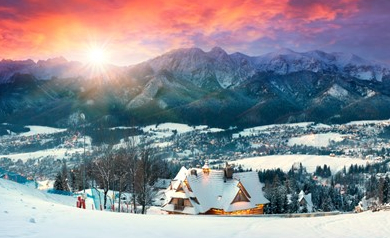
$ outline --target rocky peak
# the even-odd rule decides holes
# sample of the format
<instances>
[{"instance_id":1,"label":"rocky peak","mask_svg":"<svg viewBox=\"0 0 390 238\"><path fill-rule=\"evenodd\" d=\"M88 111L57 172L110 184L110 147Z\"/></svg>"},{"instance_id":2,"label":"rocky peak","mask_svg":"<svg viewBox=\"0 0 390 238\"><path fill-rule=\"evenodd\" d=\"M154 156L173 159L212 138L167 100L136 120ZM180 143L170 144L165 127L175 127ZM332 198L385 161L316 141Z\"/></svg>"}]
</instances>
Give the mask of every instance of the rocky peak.
<instances>
[{"instance_id":1,"label":"rocky peak","mask_svg":"<svg viewBox=\"0 0 390 238\"><path fill-rule=\"evenodd\" d=\"M40 60L36 63L39 65L43 65L52 66L64 64L68 63L68 62L65 58L61 56L61 57L50 58L46 60Z\"/></svg>"},{"instance_id":2,"label":"rocky peak","mask_svg":"<svg viewBox=\"0 0 390 238\"><path fill-rule=\"evenodd\" d=\"M208 55L213 56L219 57L219 56L223 55L227 55L226 51L225 51L220 47L213 47L208 53Z\"/></svg>"}]
</instances>

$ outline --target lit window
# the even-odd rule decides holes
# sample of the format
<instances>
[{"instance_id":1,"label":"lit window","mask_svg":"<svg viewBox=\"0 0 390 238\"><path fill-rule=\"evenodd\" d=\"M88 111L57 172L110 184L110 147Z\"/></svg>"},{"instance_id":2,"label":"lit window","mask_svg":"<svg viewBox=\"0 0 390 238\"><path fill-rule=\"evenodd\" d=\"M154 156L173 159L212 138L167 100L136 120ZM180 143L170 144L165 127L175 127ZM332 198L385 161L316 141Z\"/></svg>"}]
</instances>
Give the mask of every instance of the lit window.
<instances>
[{"instance_id":1,"label":"lit window","mask_svg":"<svg viewBox=\"0 0 390 238\"><path fill-rule=\"evenodd\" d=\"M232 204L238 202L249 202L249 199L248 198L242 190L240 189L234 199L232 203Z\"/></svg>"}]
</instances>

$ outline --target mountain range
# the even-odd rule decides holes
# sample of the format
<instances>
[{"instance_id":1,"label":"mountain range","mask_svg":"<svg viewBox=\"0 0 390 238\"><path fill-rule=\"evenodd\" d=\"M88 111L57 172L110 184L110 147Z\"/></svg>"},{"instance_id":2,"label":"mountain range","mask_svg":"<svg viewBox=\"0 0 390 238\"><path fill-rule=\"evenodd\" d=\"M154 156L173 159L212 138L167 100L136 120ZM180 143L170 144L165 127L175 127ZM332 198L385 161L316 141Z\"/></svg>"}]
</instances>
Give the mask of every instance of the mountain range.
<instances>
[{"instance_id":1,"label":"mountain range","mask_svg":"<svg viewBox=\"0 0 390 238\"><path fill-rule=\"evenodd\" d=\"M390 70L388 66L377 62L366 60L355 55L344 53L326 53L318 50L301 53L286 49L256 57L248 56L241 53L227 54L222 48L216 47L207 52L197 48L177 49L139 64L126 67L105 66L105 70L95 71L81 63L67 60L61 57L37 62L30 60L20 61L4 60L0 61L0 122L62 126L69 126L79 122L79 113L84 113L89 123L104 125L137 125L163 122L168 121L224 127L237 126L241 127L277 123L308 121L331 123L341 123L353 120L390 118Z\"/></svg>"}]
</instances>

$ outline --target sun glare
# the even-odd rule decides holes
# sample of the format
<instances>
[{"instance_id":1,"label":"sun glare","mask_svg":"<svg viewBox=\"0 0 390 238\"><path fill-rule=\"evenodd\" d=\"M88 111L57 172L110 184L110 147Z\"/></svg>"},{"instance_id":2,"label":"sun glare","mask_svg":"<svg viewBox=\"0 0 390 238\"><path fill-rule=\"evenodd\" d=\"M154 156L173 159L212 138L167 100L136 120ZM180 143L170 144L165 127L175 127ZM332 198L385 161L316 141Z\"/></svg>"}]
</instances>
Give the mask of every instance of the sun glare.
<instances>
[{"instance_id":1,"label":"sun glare","mask_svg":"<svg viewBox=\"0 0 390 238\"><path fill-rule=\"evenodd\" d=\"M91 49L89 53L89 62L96 65L101 65L105 63L106 63L106 55L103 49L95 48L93 49Z\"/></svg>"},{"instance_id":2,"label":"sun glare","mask_svg":"<svg viewBox=\"0 0 390 238\"><path fill-rule=\"evenodd\" d=\"M99 44L94 42L90 42L85 48L85 53L84 57L86 58L86 68L89 72L90 73L89 77L93 78L97 77L100 78L109 79L110 77L109 73L110 63L110 58L111 54L109 48L107 47L107 43L103 44Z\"/></svg>"}]
</instances>

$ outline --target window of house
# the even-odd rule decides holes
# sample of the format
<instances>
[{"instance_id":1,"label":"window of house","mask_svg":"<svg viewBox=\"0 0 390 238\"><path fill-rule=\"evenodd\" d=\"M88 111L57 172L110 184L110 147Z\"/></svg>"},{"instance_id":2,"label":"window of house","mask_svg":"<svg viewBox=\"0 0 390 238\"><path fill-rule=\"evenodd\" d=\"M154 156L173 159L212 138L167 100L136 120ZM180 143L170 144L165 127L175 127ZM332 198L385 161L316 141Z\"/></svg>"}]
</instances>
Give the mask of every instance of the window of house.
<instances>
[{"instance_id":1,"label":"window of house","mask_svg":"<svg viewBox=\"0 0 390 238\"><path fill-rule=\"evenodd\" d=\"M183 192L184 193L185 192L181 183L176 190L176 192Z\"/></svg>"},{"instance_id":2,"label":"window of house","mask_svg":"<svg viewBox=\"0 0 390 238\"><path fill-rule=\"evenodd\" d=\"M249 199L241 189L240 189L234 199L232 203L232 204L238 202L249 202Z\"/></svg>"},{"instance_id":3,"label":"window of house","mask_svg":"<svg viewBox=\"0 0 390 238\"><path fill-rule=\"evenodd\" d=\"M240 181L237 186L245 195L247 198L251 198L251 197L245 188Z\"/></svg>"},{"instance_id":4,"label":"window of house","mask_svg":"<svg viewBox=\"0 0 390 238\"><path fill-rule=\"evenodd\" d=\"M183 199L184 201L184 206L187 207L193 207L189 199Z\"/></svg>"}]
</instances>

